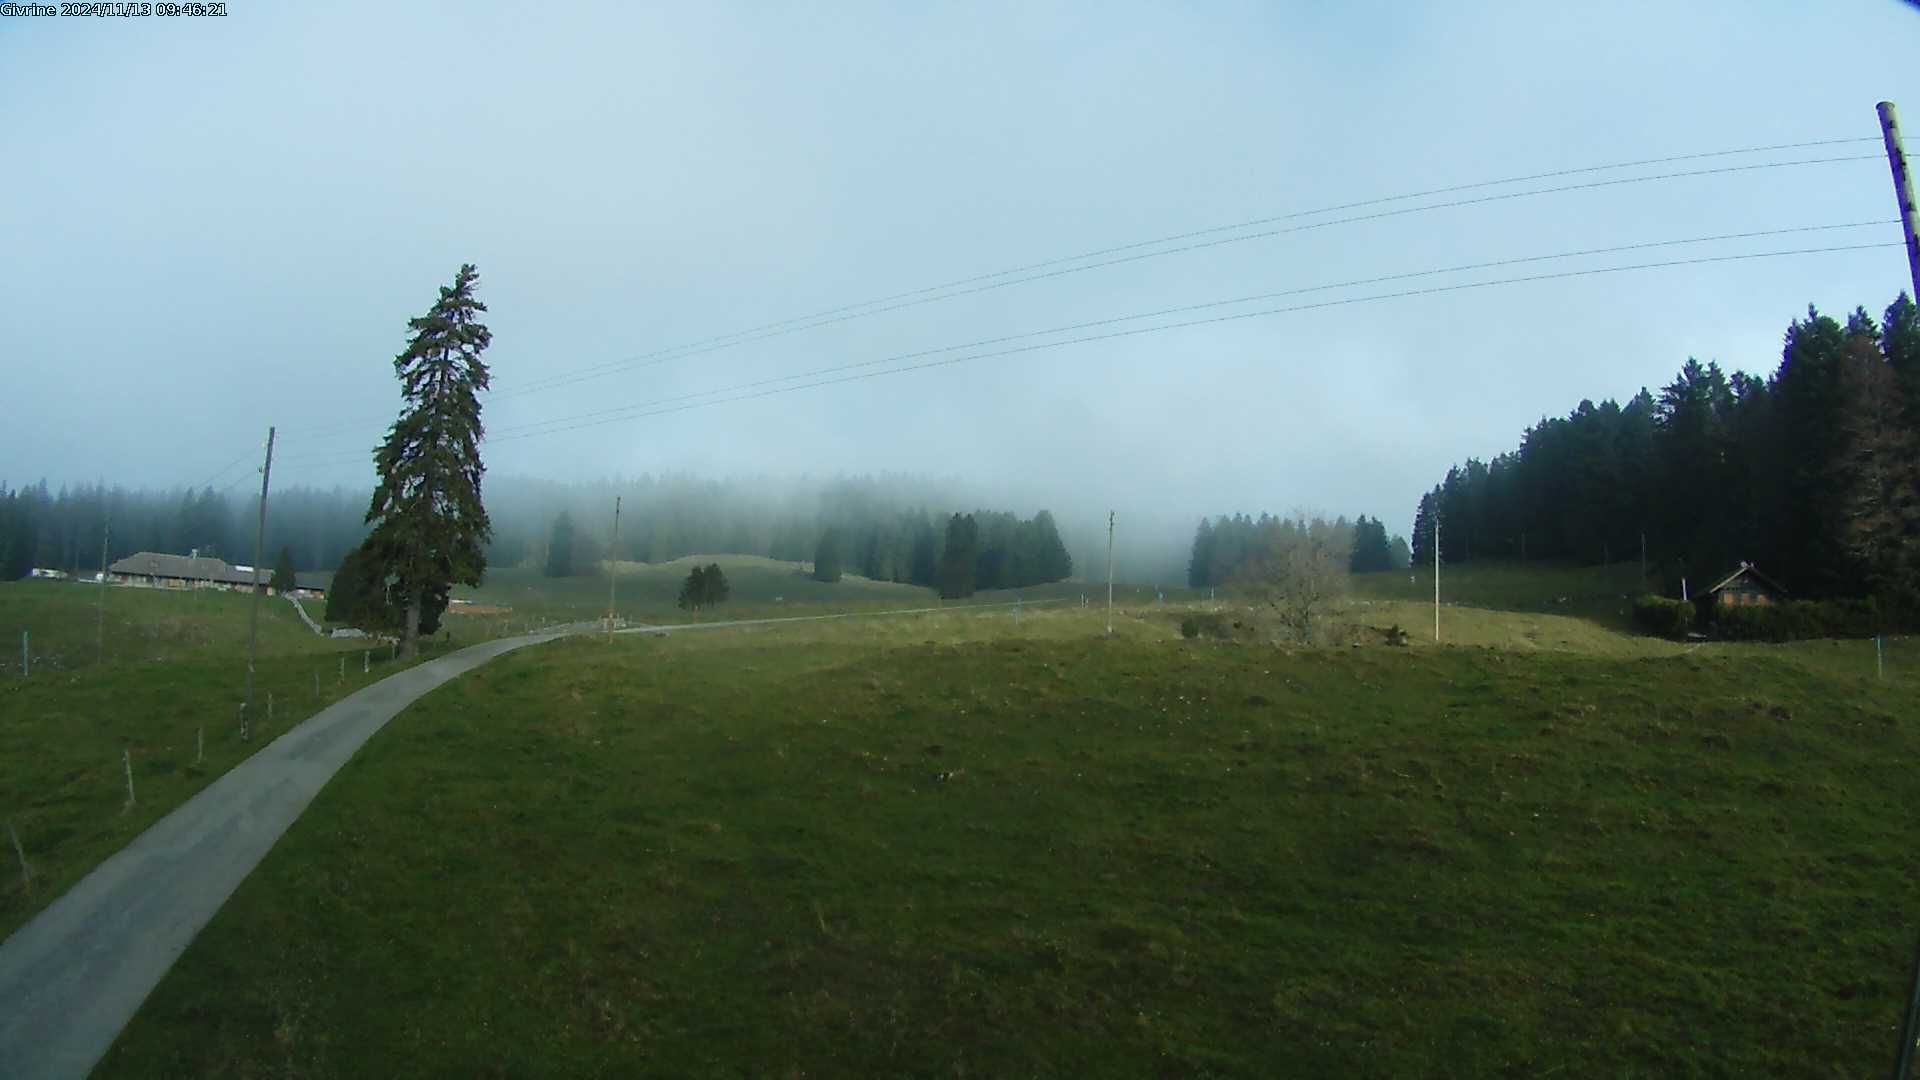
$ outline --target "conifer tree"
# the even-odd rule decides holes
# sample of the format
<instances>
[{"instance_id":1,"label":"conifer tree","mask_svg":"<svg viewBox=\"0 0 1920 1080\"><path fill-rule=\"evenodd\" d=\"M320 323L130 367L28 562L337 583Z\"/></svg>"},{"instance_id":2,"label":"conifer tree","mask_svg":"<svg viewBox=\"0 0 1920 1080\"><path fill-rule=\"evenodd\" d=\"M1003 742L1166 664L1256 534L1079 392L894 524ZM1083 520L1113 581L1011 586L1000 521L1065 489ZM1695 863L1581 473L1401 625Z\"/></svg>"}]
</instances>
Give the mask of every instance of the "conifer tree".
<instances>
[{"instance_id":1,"label":"conifer tree","mask_svg":"<svg viewBox=\"0 0 1920 1080\"><path fill-rule=\"evenodd\" d=\"M708 568L695 565L685 580L680 591L677 603L682 610L696 611L707 603L709 588L707 576ZM717 566L712 568L717 572Z\"/></svg>"},{"instance_id":2,"label":"conifer tree","mask_svg":"<svg viewBox=\"0 0 1920 1080\"><path fill-rule=\"evenodd\" d=\"M974 515L961 515L956 513L949 519L945 546L940 559L937 575L940 598L946 599L971 597L975 590L975 576L980 544L978 526Z\"/></svg>"},{"instance_id":3,"label":"conifer tree","mask_svg":"<svg viewBox=\"0 0 1920 1080\"><path fill-rule=\"evenodd\" d=\"M815 549L813 579L830 583L839 581L843 574L841 559L841 539L837 530L829 528L821 537Z\"/></svg>"},{"instance_id":4,"label":"conifer tree","mask_svg":"<svg viewBox=\"0 0 1920 1080\"><path fill-rule=\"evenodd\" d=\"M478 448L484 431L478 394L488 388L491 376L480 356L491 342L490 331L477 318L487 307L477 299L478 271L466 263L427 313L408 322L413 335L393 366L402 386L403 410L374 456L379 479L365 520L374 526L365 543L376 564L396 578L397 604L403 610L402 647L405 656L416 654L418 635L436 630L452 584L479 585L485 568L484 545L492 529L481 499L482 462Z\"/></svg>"},{"instance_id":5,"label":"conifer tree","mask_svg":"<svg viewBox=\"0 0 1920 1080\"><path fill-rule=\"evenodd\" d=\"M296 588L296 574L290 548L283 546L272 574L270 587L278 595L288 595Z\"/></svg>"},{"instance_id":6,"label":"conifer tree","mask_svg":"<svg viewBox=\"0 0 1920 1080\"><path fill-rule=\"evenodd\" d=\"M548 551L543 574L548 577L568 577L573 575L574 532L571 515L563 510L553 521L549 534Z\"/></svg>"}]
</instances>

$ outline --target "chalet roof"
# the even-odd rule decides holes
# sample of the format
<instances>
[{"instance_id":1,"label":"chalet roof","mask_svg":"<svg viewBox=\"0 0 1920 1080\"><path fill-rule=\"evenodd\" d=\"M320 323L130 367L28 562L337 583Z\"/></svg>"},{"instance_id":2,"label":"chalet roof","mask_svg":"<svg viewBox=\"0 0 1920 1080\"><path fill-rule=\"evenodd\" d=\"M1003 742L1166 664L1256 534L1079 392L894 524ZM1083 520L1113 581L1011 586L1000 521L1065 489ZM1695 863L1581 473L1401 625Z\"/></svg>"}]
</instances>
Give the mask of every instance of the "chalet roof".
<instances>
[{"instance_id":1,"label":"chalet roof","mask_svg":"<svg viewBox=\"0 0 1920 1080\"><path fill-rule=\"evenodd\" d=\"M140 552L110 564L109 573L141 575L189 580L208 581L231 584L251 584L252 573L243 573L221 559L210 557L196 557L154 552Z\"/></svg>"},{"instance_id":2,"label":"chalet roof","mask_svg":"<svg viewBox=\"0 0 1920 1080\"><path fill-rule=\"evenodd\" d=\"M1709 595L1727 587L1743 576L1749 576L1777 593L1785 595L1789 591L1748 562L1743 561L1738 568L1717 584L1705 591Z\"/></svg>"},{"instance_id":3,"label":"chalet roof","mask_svg":"<svg viewBox=\"0 0 1920 1080\"><path fill-rule=\"evenodd\" d=\"M112 563L108 573L145 576L249 586L254 582L251 569L243 570L214 557L196 557L154 552L140 552ZM330 585L332 574L328 572L297 572L295 576L296 587L325 591ZM271 581L271 571L263 567L260 579L263 585Z\"/></svg>"}]
</instances>

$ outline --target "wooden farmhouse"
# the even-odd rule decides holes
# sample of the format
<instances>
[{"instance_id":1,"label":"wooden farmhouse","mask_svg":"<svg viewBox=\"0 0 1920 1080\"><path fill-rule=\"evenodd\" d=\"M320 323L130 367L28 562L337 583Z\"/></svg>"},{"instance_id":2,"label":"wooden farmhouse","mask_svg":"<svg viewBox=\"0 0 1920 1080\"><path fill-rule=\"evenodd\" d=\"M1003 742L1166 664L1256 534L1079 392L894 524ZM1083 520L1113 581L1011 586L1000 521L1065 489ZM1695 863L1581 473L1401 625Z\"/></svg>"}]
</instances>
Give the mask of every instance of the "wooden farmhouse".
<instances>
[{"instance_id":1,"label":"wooden farmhouse","mask_svg":"<svg viewBox=\"0 0 1920 1080\"><path fill-rule=\"evenodd\" d=\"M1738 569L1703 594L1707 604L1714 609L1754 605L1770 605L1783 602L1787 599L1787 590L1761 572L1750 563L1743 561Z\"/></svg>"},{"instance_id":2,"label":"wooden farmhouse","mask_svg":"<svg viewBox=\"0 0 1920 1080\"><path fill-rule=\"evenodd\" d=\"M253 570L228 564L224 560L206 556L140 552L111 563L107 572L108 580L117 584L161 588L210 588L227 591L251 588L253 581ZM322 597L331 575L297 573L295 595L307 598ZM260 577L261 584L266 587L272 575L270 570L263 568Z\"/></svg>"}]
</instances>

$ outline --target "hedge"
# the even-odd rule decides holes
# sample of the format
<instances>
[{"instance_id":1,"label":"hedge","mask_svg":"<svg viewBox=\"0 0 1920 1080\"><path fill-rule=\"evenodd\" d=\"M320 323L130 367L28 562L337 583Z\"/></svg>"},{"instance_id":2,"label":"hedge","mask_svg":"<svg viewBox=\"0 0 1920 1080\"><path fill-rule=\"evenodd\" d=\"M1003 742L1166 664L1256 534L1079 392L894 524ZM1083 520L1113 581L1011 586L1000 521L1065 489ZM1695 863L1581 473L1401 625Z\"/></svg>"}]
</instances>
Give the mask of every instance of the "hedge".
<instances>
[{"instance_id":1,"label":"hedge","mask_svg":"<svg viewBox=\"0 0 1920 1080\"><path fill-rule=\"evenodd\" d=\"M1690 602L1669 599L1653 595L1645 595L1634 600L1633 615L1636 624L1650 633L1677 638L1684 637L1693 626L1696 608Z\"/></svg>"},{"instance_id":2,"label":"hedge","mask_svg":"<svg viewBox=\"0 0 1920 1080\"><path fill-rule=\"evenodd\" d=\"M1716 608L1715 617L1720 634L1728 639L1778 642L1814 638L1869 637L1880 631L1877 607L1871 599L1847 599L1832 601L1793 601L1768 605L1745 605Z\"/></svg>"}]
</instances>

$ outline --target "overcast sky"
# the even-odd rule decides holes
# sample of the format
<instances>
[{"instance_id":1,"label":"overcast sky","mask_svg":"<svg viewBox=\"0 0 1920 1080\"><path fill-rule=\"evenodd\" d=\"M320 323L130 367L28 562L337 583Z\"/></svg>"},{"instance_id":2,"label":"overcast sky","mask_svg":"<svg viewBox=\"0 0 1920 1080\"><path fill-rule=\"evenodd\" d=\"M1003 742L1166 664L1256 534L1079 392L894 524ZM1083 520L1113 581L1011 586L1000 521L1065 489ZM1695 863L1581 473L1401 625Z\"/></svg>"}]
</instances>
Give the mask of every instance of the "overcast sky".
<instances>
[{"instance_id":1,"label":"overcast sky","mask_svg":"<svg viewBox=\"0 0 1920 1080\"><path fill-rule=\"evenodd\" d=\"M398 405L391 365L406 329L465 260L478 264L494 337L491 431L1048 327L1363 278L1599 247L1891 218L1895 209L1884 158L1676 179L1437 209L1150 258L900 309L529 393L539 380L925 286L1197 229L1504 177L1753 146L1853 138L1856 143L1568 177L1539 186L1734 164L1879 153L1875 101L1907 101L1910 138L1920 143L1920 64L1920 11L1894 0L1611 4L606 5L319 5L230 0L228 18L0 18L1 481L233 484L270 423L281 426L276 484L370 484L365 457ZM487 445L491 472L570 478L653 472L926 472L963 477L1020 505L1172 515L1307 508L1382 516L1396 533L1450 462L1504 451L1539 417L1666 382L1689 355L1770 371L1787 321L1805 308L1882 310L1907 282L1901 250L1887 248L1582 277L1323 308L1052 348ZM1200 316L1489 278L1727 253L1898 241L1892 225L1535 263L1207 310Z\"/></svg>"}]
</instances>

